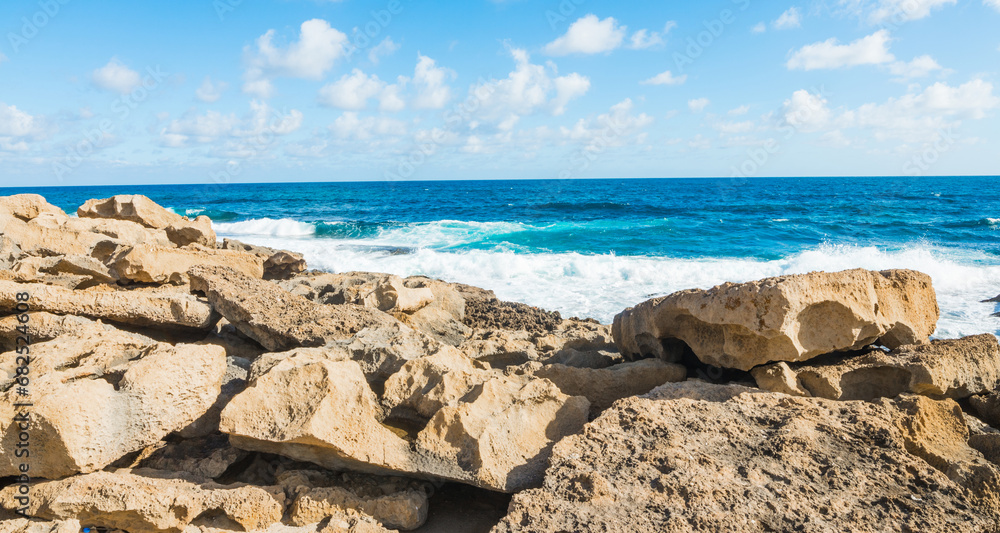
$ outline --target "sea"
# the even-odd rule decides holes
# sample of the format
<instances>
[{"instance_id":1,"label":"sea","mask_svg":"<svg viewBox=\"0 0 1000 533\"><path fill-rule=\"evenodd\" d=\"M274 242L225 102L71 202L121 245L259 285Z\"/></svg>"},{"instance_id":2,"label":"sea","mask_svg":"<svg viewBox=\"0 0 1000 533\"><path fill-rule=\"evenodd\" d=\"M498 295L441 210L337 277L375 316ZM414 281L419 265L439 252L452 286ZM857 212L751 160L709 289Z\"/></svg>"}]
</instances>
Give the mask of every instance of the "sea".
<instances>
[{"instance_id":1,"label":"sea","mask_svg":"<svg viewBox=\"0 0 1000 533\"><path fill-rule=\"evenodd\" d=\"M491 289L501 298L559 311L565 317L591 317L608 324L623 308L679 290L813 271L908 268L931 275L942 314L934 337L949 338L985 332L1000 334L999 305L982 301L1000 294L1000 177L847 177L827 178L526 180L493 181L361 182L133 186L0 189L0 195L35 191L71 214L87 199L122 194L143 194L182 216L209 215L219 236L303 253L311 268L332 272L368 271L427 276Z\"/></svg>"}]
</instances>

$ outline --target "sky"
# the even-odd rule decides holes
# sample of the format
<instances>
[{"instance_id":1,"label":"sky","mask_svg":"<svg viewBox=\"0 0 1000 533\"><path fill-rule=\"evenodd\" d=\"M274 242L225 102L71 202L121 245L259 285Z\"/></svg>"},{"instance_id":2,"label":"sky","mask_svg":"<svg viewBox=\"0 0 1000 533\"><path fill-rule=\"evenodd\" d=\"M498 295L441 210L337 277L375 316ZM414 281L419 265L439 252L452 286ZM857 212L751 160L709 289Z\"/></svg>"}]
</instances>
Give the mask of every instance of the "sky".
<instances>
[{"instance_id":1,"label":"sky","mask_svg":"<svg viewBox=\"0 0 1000 533\"><path fill-rule=\"evenodd\" d=\"M901 175L993 175L998 173L1000 32L1000 0L628 1L574 0L471 0L445 3L404 0L177 0L170 2L114 2L106 0L37 0L0 3L0 186L400 180Z\"/></svg>"}]
</instances>

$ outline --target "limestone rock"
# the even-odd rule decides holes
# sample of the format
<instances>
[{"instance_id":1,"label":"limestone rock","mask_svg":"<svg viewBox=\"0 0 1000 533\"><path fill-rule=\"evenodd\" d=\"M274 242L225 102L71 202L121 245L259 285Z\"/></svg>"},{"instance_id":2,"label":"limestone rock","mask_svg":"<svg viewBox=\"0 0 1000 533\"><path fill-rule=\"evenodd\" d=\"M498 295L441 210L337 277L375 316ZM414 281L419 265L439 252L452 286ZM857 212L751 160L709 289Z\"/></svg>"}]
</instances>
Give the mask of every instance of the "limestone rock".
<instances>
[{"instance_id":1,"label":"limestone rock","mask_svg":"<svg viewBox=\"0 0 1000 533\"><path fill-rule=\"evenodd\" d=\"M459 481L499 491L515 491L538 482L551 445L561 437L578 431L586 421L589 404L584 398L566 396L547 380L523 382L497 377L485 382L476 398L439 409L411 441L380 422L385 414L358 363L343 350L302 349L277 357L262 356L251 369L251 385L231 401L222 412L220 426L235 446L248 450L272 453L334 469L380 474L399 474Z\"/></svg>"},{"instance_id":2,"label":"limestone rock","mask_svg":"<svg viewBox=\"0 0 1000 533\"><path fill-rule=\"evenodd\" d=\"M89 332L111 332L116 331L114 327L83 317L69 315L65 316L42 312L28 312L28 320L31 342L35 343L48 341L63 335L69 335L79 337L85 336ZM16 314L0 318L0 353L16 349L16 338L23 335L17 328L25 326L18 319Z\"/></svg>"},{"instance_id":3,"label":"limestone rock","mask_svg":"<svg viewBox=\"0 0 1000 533\"><path fill-rule=\"evenodd\" d=\"M146 447L134 457L129 456L113 464L112 466L131 469L138 468L149 469L166 472L175 472L189 474L198 478L209 479L219 478L235 463L245 458L249 453L231 446L226 436L219 433L173 442L161 441Z\"/></svg>"},{"instance_id":4,"label":"limestone rock","mask_svg":"<svg viewBox=\"0 0 1000 533\"><path fill-rule=\"evenodd\" d=\"M508 516L493 530L499 533L537 531L803 531L826 532L855 531L994 531L997 526L997 469L966 445L960 409L952 400L936 401L920 396L872 402L841 402L768 393L737 387L688 382L665 385L646 396L623 399L585 427L584 432L561 440L555 447L543 487L515 494Z\"/></svg>"},{"instance_id":5,"label":"limestone rock","mask_svg":"<svg viewBox=\"0 0 1000 533\"><path fill-rule=\"evenodd\" d=\"M110 259L111 270L118 279L132 282L165 284L163 283L182 284L187 282L187 272L192 268L199 265L225 267L230 268L252 278L261 278L263 274L263 263L259 257L245 252L225 250L187 249L180 249L144 246L124 247Z\"/></svg>"},{"instance_id":6,"label":"limestone rock","mask_svg":"<svg viewBox=\"0 0 1000 533\"><path fill-rule=\"evenodd\" d=\"M647 359L634 362L625 363L602 369L578 368L558 364L544 365L536 362L527 364L517 371L534 377L547 379L556 385L565 395L585 397L591 402L591 414L596 414L611 406L614 402L622 398L644 394L657 387L666 383L684 381L687 375L686 367L676 364L666 363L658 359Z\"/></svg>"},{"instance_id":7,"label":"limestone rock","mask_svg":"<svg viewBox=\"0 0 1000 533\"><path fill-rule=\"evenodd\" d=\"M4 235L17 245L23 253L39 256L68 255L89 255L99 243L113 239L105 235L83 231L77 231L63 227L49 227L21 220L17 218L0 216L0 234Z\"/></svg>"},{"instance_id":8,"label":"limestone rock","mask_svg":"<svg viewBox=\"0 0 1000 533\"><path fill-rule=\"evenodd\" d=\"M26 222L35 219L44 214L48 214L63 222L68 218L63 210L49 203L41 195L35 194L19 194L5 197L0 197L0 208L5 208L14 216Z\"/></svg>"},{"instance_id":9,"label":"limestone rock","mask_svg":"<svg viewBox=\"0 0 1000 533\"><path fill-rule=\"evenodd\" d=\"M215 319L211 307L204 301L192 295L176 291L151 289L119 290L97 287L85 290L72 290L40 284L23 284L0 280L0 312L12 313L17 304L16 297L17 293L28 292L31 296L30 305L33 310L62 315L82 316L125 324L146 327L207 329L211 327Z\"/></svg>"},{"instance_id":10,"label":"limestone rock","mask_svg":"<svg viewBox=\"0 0 1000 533\"><path fill-rule=\"evenodd\" d=\"M14 519L0 520L0 533L80 533L81 529L81 523L77 520L69 520L45 521L36 519L18 518L12 518Z\"/></svg>"},{"instance_id":11,"label":"limestone rock","mask_svg":"<svg viewBox=\"0 0 1000 533\"><path fill-rule=\"evenodd\" d=\"M164 531L179 532L198 518L216 514L228 522L247 531L265 528L280 521L284 510L284 497L280 489L243 486L228 487L211 483L197 484L188 479L167 477L166 473L144 470L133 472L123 470L115 472L99 472L31 485L32 496L28 511L30 515L51 520L72 518L88 524L95 523L136 533ZM13 486L0 492L3 497L2 505L8 507L12 504Z\"/></svg>"},{"instance_id":12,"label":"limestone rock","mask_svg":"<svg viewBox=\"0 0 1000 533\"><path fill-rule=\"evenodd\" d=\"M613 335L620 350L626 357L657 356L670 361L678 360L686 344L703 363L719 367L747 370L759 365L779 361L803 361L835 351L854 350L876 343L892 348L925 342L935 329L939 311L929 275L907 270L889 270L878 272L855 269L836 273L814 272L809 274L784 276L740 284L728 283L706 290L686 290L648 301L626 310L614 318Z\"/></svg>"},{"instance_id":13,"label":"limestone rock","mask_svg":"<svg viewBox=\"0 0 1000 533\"><path fill-rule=\"evenodd\" d=\"M149 228L137 223L125 220L105 219L71 218L62 228L63 230L84 233L90 233L108 237L117 246L111 247L106 244L95 248L90 254L105 263L111 252L119 246L135 246L140 245L164 247L172 247L176 246L169 238L165 230Z\"/></svg>"},{"instance_id":14,"label":"limestone rock","mask_svg":"<svg viewBox=\"0 0 1000 533\"><path fill-rule=\"evenodd\" d=\"M273 351L283 351L298 347L311 347L322 346L332 341L350 339L366 328L379 329L390 329L398 322L381 312L355 305L328 306L314 303L300 296L289 293L273 283L248 277L230 269L215 267L196 267L190 271L192 290L205 294L215 309L243 333Z\"/></svg>"},{"instance_id":15,"label":"limestone rock","mask_svg":"<svg viewBox=\"0 0 1000 533\"><path fill-rule=\"evenodd\" d=\"M94 218L123 220L138 223L148 228L165 230L171 242L179 246L195 243L215 247L216 237L211 227L210 220L206 217L199 217L194 221L168 211L143 195L118 195L107 199L93 199L88 201L78 209L77 213L80 218Z\"/></svg>"},{"instance_id":16,"label":"limestone rock","mask_svg":"<svg viewBox=\"0 0 1000 533\"><path fill-rule=\"evenodd\" d=\"M519 303L502 301L495 299L471 299L466 302L466 325L474 328L493 329L522 330L532 332L552 331L562 320L558 312L550 312L534 307Z\"/></svg>"},{"instance_id":17,"label":"limestone rock","mask_svg":"<svg viewBox=\"0 0 1000 533\"><path fill-rule=\"evenodd\" d=\"M219 248L227 250L237 250L251 253L260 257L263 261L264 272L263 279L270 280L287 280L305 271L307 267L306 262L301 254L282 250L277 250L265 247L246 244L232 239L224 239Z\"/></svg>"},{"instance_id":18,"label":"limestone rock","mask_svg":"<svg viewBox=\"0 0 1000 533\"><path fill-rule=\"evenodd\" d=\"M1000 391L995 391L988 394L978 395L970 398L970 402L973 412L982 420L993 427L1000 427Z\"/></svg>"},{"instance_id":19,"label":"limestone rock","mask_svg":"<svg viewBox=\"0 0 1000 533\"><path fill-rule=\"evenodd\" d=\"M986 424L974 417L967 415L965 418L968 425L969 435L968 443L970 447L978 451L988 460L996 464L1000 465L1000 430Z\"/></svg>"},{"instance_id":20,"label":"limestone rock","mask_svg":"<svg viewBox=\"0 0 1000 533\"><path fill-rule=\"evenodd\" d=\"M178 431L179 436L186 439L191 439L208 436L219 431L219 426L221 411L232 399L246 388L250 365L250 361L236 357L227 356L226 371L222 380L221 391L213 405L200 417L188 426ZM199 343L205 345L211 344Z\"/></svg>"},{"instance_id":21,"label":"limestone rock","mask_svg":"<svg viewBox=\"0 0 1000 533\"><path fill-rule=\"evenodd\" d=\"M29 429L31 436L32 476L52 479L77 473L97 471L127 454L139 450L188 425L207 411L219 395L225 366L225 352L219 347L154 343L142 336L104 331L81 338L66 336L31 346L31 387L32 419ZM18 423L14 421L15 403L25 400L15 383L16 351L0 354L0 367L7 371L0 384L0 440L0 476L15 475L21 460L13 455L18 437Z\"/></svg>"},{"instance_id":22,"label":"limestone rock","mask_svg":"<svg viewBox=\"0 0 1000 533\"><path fill-rule=\"evenodd\" d=\"M428 420L443 407L456 405L474 389L489 380L500 375L487 365L469 358L455 349L445 348L435 354L407 362L403 367L386 381L383 396L383 404L398 417Z\"/></svg>"},{"instance_id":23,"label":"limestone rock","mask_svg":"<svg viewBox=\"0 0 1000 533\"><path fill-rule=\"evenodd\" d=\"M552 331L525 331L476 329L459 347L461 351L470 357L500 368L519 365L534 361L546 364L557 364L585 368L603 368L623 362L611 336L610 327L595 322L569 319L561 321Z\"/></svg>"},{"instance_id":24,"label":"limestone rock","mask_svg":"<svg viewBox=\"0 0 1000 533\"><path fill-rule=\"evenodd\" d=\"M814 396L837 400L868 400L880 397L893 397L905 391L937 398L961 399L991 391L1000 387L1000 345L994 335L984 334L952 340L935 340L928 344L904 346L888 353L876 349L854 357L842 358L835 355L821 357L804 364L791 364L779 363L756 368L752 371L759 387L768 390L803 396Z\"/></svg>"},{"instance_id":25,"label":"limestone rock","mask_svg":"<svg viewBox=\"0 0 1000 533\"><path fill-rule=\"evenodd\" d=\"M291 503L289 507L290 523L294 525L305 525L322 521L329 517L353 511L369 515L385 527L406 530L416 529L425 522L428 512L428 495L432 489L428 483L402 478L350 475L346 474L335 476L317 470L291 470L278 475L277 481L284 489Z\"/></svg>"}]
</instances>

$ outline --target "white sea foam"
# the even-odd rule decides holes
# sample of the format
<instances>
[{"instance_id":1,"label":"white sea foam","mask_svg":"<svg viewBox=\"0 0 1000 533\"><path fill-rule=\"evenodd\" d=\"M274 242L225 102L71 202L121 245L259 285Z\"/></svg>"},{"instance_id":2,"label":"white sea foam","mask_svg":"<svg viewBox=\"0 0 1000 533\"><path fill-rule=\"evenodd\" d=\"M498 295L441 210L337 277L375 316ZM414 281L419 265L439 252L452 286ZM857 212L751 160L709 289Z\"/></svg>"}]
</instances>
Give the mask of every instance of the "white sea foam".
<instances>
[{"instance_id":1,"label":"white sea foam","mask_svg":"<svg viewBox=\"0 0 1000 533\"><path fill-rule=\"evenodd\" d=\"M316 227L312 224L289 219L271 219L265 218L229 223L214 223L213 227L217 233L235 237L253 236L266 237L307 237L316 234Z\"/></svg>"},{"instance_id":2,"label":"white sea foam","mask_svg":"<svg viewBox=\"0 0 1000 533\"><path fill-rule=\"evenodd\" d=\"M255 226L263 221L250 223L216 224L216 231L223 236L238 236L246 242L302 252L311 267L334 272L360 270L407 275L423 275L493 289L500 298L560 311L565 316L593 317L608 324L619 311L647 299L687 288L708 288L727 281L739 282L779 275L824 270L908 268L925 272L932 277L942 312L936 337L949 338L985 332L998 333L1000 320L990 317L996 306L979 302L1000 292L1000 264L985 255L920 246L890 252L871 247L825 245L776 261L728 258L685 259L566 253L543 253L527 254L504 251L469 250L449 252L439 248L479 238L478 232L520 232L522 224L453 222L447 221L415 225L384 231L374 238L345 240L307 238L291 241L279 238L279 222L298 230L287 232L292 236L308 236L304 228L293 221L270 221L266 228ZM406 254L392 254L386 248L403 247L415 250Z\"/></svg>"}]
</instances>

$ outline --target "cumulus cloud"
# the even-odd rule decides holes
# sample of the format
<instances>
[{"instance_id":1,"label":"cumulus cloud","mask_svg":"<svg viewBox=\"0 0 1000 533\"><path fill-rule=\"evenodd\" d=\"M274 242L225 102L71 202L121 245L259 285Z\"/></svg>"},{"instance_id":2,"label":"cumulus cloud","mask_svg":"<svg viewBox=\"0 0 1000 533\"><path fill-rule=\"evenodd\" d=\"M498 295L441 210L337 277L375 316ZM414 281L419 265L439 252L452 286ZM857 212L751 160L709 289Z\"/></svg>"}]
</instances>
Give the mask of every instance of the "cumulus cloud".
<instances>
[{"instance_id":1,"label":"cumulus cloud","mask_svg":"<svg viewBox=\"0 0 1000 533\"><path fill-rule=\"evenodd\" d=\"M561 56L573 54L590 54L607 53L621 46L626 36L627 28L619 25L617 21L612 17L601 20L595 15L589 14L571 24L567 33L548 44L544 49L545 53L555 56Z\"/></svg>"},{"instance_id":2,"label":"cumulus cloud","mask_svg":"<svg viewBox=\"0 0 1000 533\"><path fill-rule=\"evenodd\" d=\"M958 0L879 0L865 10L868 14L867 19L873 24L880 24L888 22L898 23L921 19L930 15L933 10L948 5L955 5Z\"/></svg>"},{"instance_id":3,"label":"cumulus cloud","mask_svg":"<svg viewBox=\"0 0 1000 533\"><path fill-rule=\"evenodd\" d=\"M488 120L509 121L513 117L519 117L541 112L547 112L553 115L563 114L568 103L586 93L590 87L590 79L575 72L565 76L556 76L555 69L531 63L529 54L523 49L508 48L515 61L515 68L505 79L491 80L473 86L470 90L470 97L477 99L480 103L479 115Z\"/></svg>"},{"instance_id":4,"label":"cumulus cloud","mask_svg":"<svg viewBox=\"0 0 1000 533\"><path fill-rule=\"evenodd\" d=\"M391 37L386 37L377 45L371 48L368 55L368 58L370 62L377 65L379 62L381 57L387 57L399 49L400 45L392 40Z\"/></svg>"},{"instance_id":5,"label":"cumulus cloud","mask_svg":"<svg viewBox=\"0 0 1000 533\"><path fill-rule=\"evenodd\" d=\"M30 135L37 132L38 126L38 120L33 116L19 109L13 105L8 106L0 102L0 137L21 137Z\"/></svg>"},{"instance_id":6,"label":"cumulus cloud","mask_svg":"<svg viewBox=\"0 0 1000 533\"><path fill-rule=\"evenodd\" d=\"M890 64L888 68L890 73L903 79L908 79L925 77L936 71L944 70L930 55L924 55L916 58L909 62L897 62Z\"/></svg>"},{"instance_id":7,"label":"cumulus cloud","mask_svg":"<svg viewBox=\"0 0 1000 533\"><path fill-rule=\"evenodd\" d=\"M348 41L347 35L331 27L327 21L319 19L312 19L302 23L298 40L284 47L274 45L275 30L269 30L257 40L254 46L248 46L244 51L246 66L243 91L264 98L270 97L273 93L272 79L276 77L287 77L318 80L322 78L333 66L336 61L345 55Z\"/></svg>"},{"instance_id":8,"label":"cumulus cloud","mask_svg":"<svg viewBox=\"0 0 1000 533\"><path fill-rule=\"evenodd\" d=\"M828 105L827 99L820 95L814 94L806 90L798 90L793 93L792 97L784 102L781 112L782 122L804 131L816 131L828 125L833 114Z\"/></svg>"},{"instance_id":9,"label":"cumulus cloud","mask_svg":"<svg viewBox=\"0 0 1000 533\"><path fill-rule=\"evenodd\" d=\"M700 113L710 104L710 100L706 98L700 98L696 99L688 100L688 106L690 110L694 113Z\"/></svg>"},{"instance_id":10,"label":"cumulus cloud","mask_svg":"<svg viewBox=\"0 0 1000 533\"><path fill-rule=\"evenodd\" d=\"M983 2L985 6L986 5L991 7L999 12L1000 12L1000 0L984 0Z\"/></svg>"},{"instance_id":11,"label":"cumulus cloud","mask_svg":"<svg viewBox=\"0 0 1000 533\"><path fill-rule=\"evenodd\" d=\"M728 114L732 116L740 116L745 114L749 112L750 108L748 105L743 105L728 111Z\"/></svg>"},{"instance_id":12,"label":"cumulus cloud","mask_svg":"<svg viewBox=\"0 0 1000 533\"><path fill-rule=\"evenodd\" d=\"M451 90L447 83L448 79L453 78L455 74L449 69L437 66L435 61L429 57L418 54L418 61L414 74L413 82L418 94L414 100L414 107L418 109L441 109L447 104L451 97Z\"/></svg>"},{"instance_id":13,"label":"cumulus cloud","mask_svg":"<svg viewBox=\"0 0 1000 533\"><path fill-rule=\"evenodd\" d=\"M679 76L675 76L669 70L641 82L640 83L644 85L679 85L684 83L687 78L686 74Z\"/></svg>"},{"instance_id":14,"label":"cumulus cloud","mask_svg":"<svg viewBox=\"0 0 1000 533\"><path fill-rule=\"evenodd\" d=\"M560 132L562 136L572 140L581 141L594 141L600 139L604 145L617 146L625 144L627 140L655 121L652 117L644 113L633 114L634 103L628 98L611 107L608 113L602 114L591 120L579 119L572 128L561 127ZM638 141L643 142L645 137L640 137Z\"/></svg>"},{"instance_id":15,"label":"cumulus cloud","mask_svg":"<svg viewBox=\"0 0 1000 533\"><path fill-rule=\"evenodd\" d=\"M285 114L273 109L265 102L255 100L250 103L250 112L242 118L233 113L223 114L216 111L209 111L203 114L191 114L168 123L160 132L161 140L165 146L176 147L186 146L192 141L199 143L210 143L220 140L232 139L241 140L266 134L278 136L292 133L301 127L304 116L300 111L294 109Z\"/></svg>"},{"instance_id":16,"label":"cumulus cloud","mask_svg":"<svg viewBox=\"0 0 1000 533\"><path fill-rule=\"evenodd\" d=\"M354 68L350 75L345 75L337 81L323 87L320 91L320 100L323 104L333 107L346 110L360 110L365 108L369 99L375 98L385 89L386 84L374 75L367 75L359 69Z\"/></svg>"},{"instance_id":17,"label":"cumulus cloud","mask_svg":"<svg viewBox=\"0 0 1000 533\"><path fill-rule=\"evenodd\" d=\"M127 67L116 58L112 58L106 65L93 71L91 75L92 82L99 88L123 94L127 94L131 92L139 86L141 82L141 77L139 73Z\"/></svg>"},{"instance_id":18,"label":"cumulus cloud","mask_svg":"<svg viewBox=\"0 0 1000 533\"><path fill-rule=\"evenodd\" d=\"M402 136L406 134L406 124L398 120L386 117L370 117L360 118L356 112L345 112L330 125L329 129L337 138L346 139L368 140L376 136L383 137Z\"/></svg>"},{"instance_id":19,"label":"cumulus cloud","mask_svg":"<svg viewBox=\"0 0 1000 533\"><path fill-rule=\"evenodd\" d=\"M645 29L640 29L631 35L629 47L636 50L647 49L664 45L664 36L677 26L676 21L670 21L666 23L662 32L658 32Z\"/></svg>"},{"instance_id":20,"label":"cumulus cloud","mask_svg":"<svg viewBox=\"0 0 1000 533\"><path fill-rule=\"evenodd\" d=\"M798 70L835 69L860 65L889 63L896 59L889 51L888 46L890 36L888 30L880 30L870 35L859 39L842 46L836 38L806 46L794 52L786 64L789 70Z\"/></svg>"},{"instance_id":21,"label":"cumulus cloud","mask_svg":"<svg viewBox=\"0 0 1000 533\"><path fill-rule=\"evenodd\" d=\"M772 26L777 30L792 29L801 27L801 18L799 10L795 7L791 7L779 16L779 18L772 22Z\"/></svg>"},{"instance_id":22,"label":"cumulus cloud","mask_svg":"<svg viewBox=\"0 0 1000 533\"><path fill-rule=\"evenodd\" d=\"M202 83L196 91L196 97L200 100L207 103L213 103L217 101L221 98L223 92L228 88L228 84L224 82L213 82L210 77L206 76Z\"/></svg>"}]
</instances>

